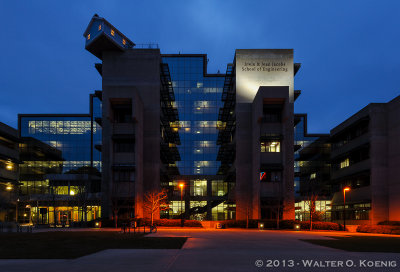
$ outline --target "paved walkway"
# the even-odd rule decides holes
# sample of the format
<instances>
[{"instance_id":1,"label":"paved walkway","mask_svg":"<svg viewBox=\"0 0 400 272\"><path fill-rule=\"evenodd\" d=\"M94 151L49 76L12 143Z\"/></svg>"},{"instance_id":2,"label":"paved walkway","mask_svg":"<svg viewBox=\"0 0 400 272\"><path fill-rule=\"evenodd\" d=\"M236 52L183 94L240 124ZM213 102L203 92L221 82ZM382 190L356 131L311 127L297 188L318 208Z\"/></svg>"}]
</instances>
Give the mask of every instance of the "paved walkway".
<instances>
[{"instance_id":1,"label":"paved walkway","mask_svg":"<svg viewBox=\"0 0 400 272\"><path fill-rule=\"evenodd\" d=\"M142 249L120 250L107 250L80 258L72 260L0 260L0 271L52 271L132 271L136 272L157 271L172 272L189 271L193 272L198 271L278 271L398 271L400 264L400 254L376 253L366 253L348 252L319 246L304 242L298 239L333 239L326 236L341 236L349 234L338 232L311 232L240 230L227 229L223 230L186 229L162 229L150 236L183 236L190 237L181 250L154 250ZM397 267L389 268L366 267L360 268L360 261L367 265L369 261L387 261L396 261ZM342 260L344 268L315 267L313 268L305 267L304 260L319 261L330 261L329 266L340 266ZM346 265L357 265L357 267L347 268ZM326 262L322 263L317 264L328 266ZM350 235L365 235L365 234L352 234ZM272 267L266 268L269 263Z\"/></svg>"}]
</instances>

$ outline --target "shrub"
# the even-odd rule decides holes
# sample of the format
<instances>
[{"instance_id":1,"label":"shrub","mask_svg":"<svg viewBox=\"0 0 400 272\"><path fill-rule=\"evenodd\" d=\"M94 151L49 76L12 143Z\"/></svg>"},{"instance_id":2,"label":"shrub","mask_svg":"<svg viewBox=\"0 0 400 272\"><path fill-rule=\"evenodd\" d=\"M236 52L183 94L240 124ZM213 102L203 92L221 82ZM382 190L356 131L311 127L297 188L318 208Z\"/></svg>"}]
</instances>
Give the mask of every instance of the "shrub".
<instances>
[{"instance_id":1,"label":"shrub","mask_svg":"<svg viewBox=\"0 0 400 272\"><path fill-rule=\"evenodd\" d=\"M383 221L381 222L380 222L376 225L383 225L396 226L400 226L400 221Z\"/></svg>"},{"instance_id":2,"label":"shrub","mask_svg":"<svg viewBox=\"0 0 400 272\"><path fill-rule=\"evenodd\" d=\"M181 225L181 219L156 219L152 221L158 226L169 227L180 227ZM201 223L199 221L193 220L184 220L184 226L187 227L202 227ZM152 220L146 219L144 220L143 220L146 225L150 225Z\"/></svg>"},{"instance_id":3,"label":"shrub","mask_svg":"<svg viewBox=\"0 0 400 272\"><path fill-rule=\"evenodd\" d=\"M317 222L313 222L312 227L313 230L334 230L336 231L343 230L343 226L339 224L331 222L327 222L315 221ZM301 229L308 230L310 229L310 222L308 221L300 221Z\"/></svg>"},{"instance_id":4,"label":"shrub","mask_svg":"<svg viewBox=\"0 0 400 272\"><path fill-rule=\"evenodd\" d=\"M357 232L367 233L371 233L390 234L400 234L400 227L396 225L361 225L357 227Z\"/></svg>"}]
</instances>

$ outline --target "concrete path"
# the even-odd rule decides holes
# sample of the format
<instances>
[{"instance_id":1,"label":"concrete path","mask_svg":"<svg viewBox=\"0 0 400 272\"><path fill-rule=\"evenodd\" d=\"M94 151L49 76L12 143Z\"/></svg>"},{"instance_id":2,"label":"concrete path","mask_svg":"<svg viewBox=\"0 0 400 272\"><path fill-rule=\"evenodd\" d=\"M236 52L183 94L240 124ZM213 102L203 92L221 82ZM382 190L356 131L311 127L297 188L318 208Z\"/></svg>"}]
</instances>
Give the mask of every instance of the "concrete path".
<instances>
[{"instance_id":1,"label":"concrete path","mask_svg":"<svg viewBox=\"0 0 400 272\"><path fill-rule=\"evenodd\" d=\"M207 230L187 228L183 229L162 229L150 236L183 236L190 237L181 250L149 250L143 249L121 250L107 250L80 258L72 260L0 260L0 271L4 272L13 271L95 271L132 271L136 272L157 271L172 272L189 271L193 272L198 271L293 271L398 271L400 266L400 254L376 253L366 253L348 252L314 245L298 240L302 239L332 239L325 236L341 236L349 234L338 232L311 232L240 230ZM374 262L371 268L371 261L391 261L392 268L378 268ZM313 268L304 264L305 260L311 261ZM315 263L321 267L315 267ZM363 264L367 267L359 267Z\"/></svg>"}]
</instances>

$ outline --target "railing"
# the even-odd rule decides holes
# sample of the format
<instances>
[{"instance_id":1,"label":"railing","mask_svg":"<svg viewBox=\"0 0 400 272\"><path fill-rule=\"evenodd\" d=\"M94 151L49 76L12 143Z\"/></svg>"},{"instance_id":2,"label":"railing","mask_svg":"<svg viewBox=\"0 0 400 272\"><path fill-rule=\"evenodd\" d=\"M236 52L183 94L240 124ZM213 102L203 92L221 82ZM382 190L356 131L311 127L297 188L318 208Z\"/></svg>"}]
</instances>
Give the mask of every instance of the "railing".
<instances>
[{"instance_id":1,"label":"railing","mask_svg":"<svg viewBox=\"0 0 400 272\"><path fill-rule=\"evenodd\" d=\"M146 43L142 44L137 44L133 47L135 48L150 49L159 49L159 47L158 43Z\"/></svg>"}]
</instances>

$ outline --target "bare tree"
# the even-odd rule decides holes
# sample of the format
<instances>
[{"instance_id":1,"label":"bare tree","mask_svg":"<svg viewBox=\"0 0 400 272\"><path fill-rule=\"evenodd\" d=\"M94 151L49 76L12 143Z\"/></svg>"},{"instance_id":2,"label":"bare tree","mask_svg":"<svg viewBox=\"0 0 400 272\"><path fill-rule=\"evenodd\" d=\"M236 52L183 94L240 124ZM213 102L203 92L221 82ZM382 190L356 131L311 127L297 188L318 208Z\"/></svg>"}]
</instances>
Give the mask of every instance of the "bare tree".
<instances>
[{"instance_id":1,"label":"bare tree","mask_svg":"<svg viewBox=\"0 0 400 272\"><path fill-rule=\"evenodd\" d=\"M146 211L150 214L151 221L151 225L153 225L154 218L154 214L158 211L164 210L168 210L169 206L167 202L167 197L168 197L166 188L161 190L162 191L152 191L145 193L145 200L144 207Z\"/></svg>"},{"instance_id":2,"label":"bare tree","mask_svg":"<svg viewBox=\"0 0 400 272\"><path fill-rule=\"evenodd\" d=\"M310 217L310 230L314 229L313 228L313 221L321 221L321 218L325 212L326 211L322 210L317 211L316 206L318 195L317 193L310 193L307 200L306 201L306 205L308 206Z\"/></svg>"}]
</instances>

